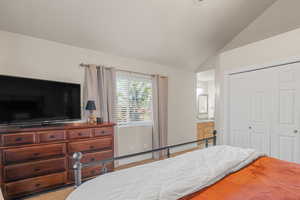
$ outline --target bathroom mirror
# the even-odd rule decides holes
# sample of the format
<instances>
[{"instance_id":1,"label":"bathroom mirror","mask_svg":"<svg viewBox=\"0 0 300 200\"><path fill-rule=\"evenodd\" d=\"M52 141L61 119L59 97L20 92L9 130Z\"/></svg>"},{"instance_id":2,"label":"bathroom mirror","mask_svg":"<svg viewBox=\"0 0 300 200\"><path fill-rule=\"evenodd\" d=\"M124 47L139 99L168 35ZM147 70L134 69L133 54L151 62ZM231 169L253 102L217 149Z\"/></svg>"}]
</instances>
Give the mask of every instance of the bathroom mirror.
<instances>
[{"instance_id":1,"label":"bathroom mirror","mask_svg":"<svg viewBox=\"0 0 300 200\"><path fill-rule=\"evenodd\" d=\"M198 113L201 114L208 114L208 95L200 94L202 95L198 95Z\"/></svg>"}]
</instances>

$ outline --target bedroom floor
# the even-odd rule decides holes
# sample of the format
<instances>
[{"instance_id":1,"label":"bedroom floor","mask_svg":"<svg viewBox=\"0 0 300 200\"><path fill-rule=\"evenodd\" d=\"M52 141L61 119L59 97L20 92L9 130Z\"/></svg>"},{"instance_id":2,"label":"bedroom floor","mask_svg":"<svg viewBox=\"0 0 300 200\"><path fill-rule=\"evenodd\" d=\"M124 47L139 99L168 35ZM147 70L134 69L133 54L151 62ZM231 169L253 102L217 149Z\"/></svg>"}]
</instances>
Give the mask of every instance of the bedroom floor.
<instances>
[{"instance_id":1,"label":"bedroom floor","mask_svg":"<svg viewBox=\"0 0 300 200\"><path fill-rule=\"evenodd\" d=\"M74 187L66 187L68 188L63 188L55 191L44 194L43 194L28 198L25 199L28 200L65 200L70 193L74 190ZM131 163L132 164L123 165L117 168L115 168L115 170L119 170L128 168L140 165L145 164L156 161L152 159L147 159L149 160L145 160L137 162ZM200 145L199 147L175 153L170 156L174 157L177 156L181 154L196 150L201 148Z\"/></svg>"},{"instance_id":2,"label":"bedroom floor","mask_svg":"<svg viewBox=\"0 0 300 200\"><path fill-rule=\"evenodd\" d=\"M64 188L53 192L51 192L44 194L38 195L34 197L28 198L25 199L30 200L65 200L67 197L74 189L73 187L66 187L68 188Z\"/></svg>"}]
</instances>

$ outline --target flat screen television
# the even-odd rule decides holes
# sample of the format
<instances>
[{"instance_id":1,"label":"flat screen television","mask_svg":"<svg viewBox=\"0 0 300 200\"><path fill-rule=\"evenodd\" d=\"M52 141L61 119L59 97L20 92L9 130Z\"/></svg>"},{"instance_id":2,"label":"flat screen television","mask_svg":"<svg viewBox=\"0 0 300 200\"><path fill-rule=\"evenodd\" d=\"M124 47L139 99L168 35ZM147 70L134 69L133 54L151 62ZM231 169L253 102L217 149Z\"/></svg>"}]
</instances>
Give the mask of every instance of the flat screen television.
<instances>
[{"instance_id":1,"label":"flat screen television","mask_svg":"<svg viewBox=\"0 0 300 200\"><path fill-rule=\"evenodd\" d=\"M0 75L0 125L12 125L19 124L26 125L50 122L77 120L81 118L81 103L80 84L41 80L35 79Z\"/></svg>"}]
</instances>

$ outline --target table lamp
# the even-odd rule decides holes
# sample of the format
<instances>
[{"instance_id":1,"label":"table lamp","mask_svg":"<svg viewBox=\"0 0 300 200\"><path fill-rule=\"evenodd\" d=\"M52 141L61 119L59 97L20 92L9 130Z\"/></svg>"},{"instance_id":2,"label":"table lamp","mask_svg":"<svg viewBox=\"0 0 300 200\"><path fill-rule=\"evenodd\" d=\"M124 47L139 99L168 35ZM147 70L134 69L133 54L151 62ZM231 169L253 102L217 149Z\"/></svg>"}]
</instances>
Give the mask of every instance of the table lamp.
<instances>
[{"instance_id":1,"label":"table lamp","mask_svg":"<svg viewBox=\"0 0 300 200\"><path fill-rule=\"evenodd\" d=\"M89 100L86 105L86 108L84 108L90 112L90 114L88 118L88 123L93 124L97 123L96 122L96 117L94 115L94 110L96 110L96 108L95 101Z\"/></svg>"}]
</instances>

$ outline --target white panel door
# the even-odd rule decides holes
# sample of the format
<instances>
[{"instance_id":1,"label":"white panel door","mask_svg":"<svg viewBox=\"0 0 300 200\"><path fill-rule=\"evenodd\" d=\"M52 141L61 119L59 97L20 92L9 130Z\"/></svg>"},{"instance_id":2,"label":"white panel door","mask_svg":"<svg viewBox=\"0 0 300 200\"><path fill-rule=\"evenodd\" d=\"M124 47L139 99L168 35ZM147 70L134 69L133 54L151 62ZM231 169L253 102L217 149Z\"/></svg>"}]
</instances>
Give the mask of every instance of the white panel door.
<instances>
[{"instance_id":1,"label":"white panel door","mask_svg":"<svg viewBox=\"0 0 300 200\"><path fill-rule=\"evenodd\" d=\"M289 161L296 162L300 163L300 144L299 146L300 138L299 128L300 112L300 97L300 79L299 81L300 73L300 64L291 64L291 65L274 68L276 71L276 80L277 84L274 85L275 92L274 99L275 100L272 130L271 141L271 148L272 156L276 157L283 160Z\"/></svg>"},{"instance_id":2,"label":"white panel door","mask_svg":"<svg viewBox=\"0 0 300 200\"><path fill-rule=\"evenodd\" d=\"M272 90L272 86L275 82L274 81L275 74L274 70L270 69L264 69L262 70L255 71L247 73L251 82L251 86L249 90L250 108L249 128L250 130L250 147L255 149L258 151L265 153L269 155L270 153L270 137L271 115L271 111L273 103L272 100L273 91Z\"/></svg>"},{"instance_id":3,"label":"white panel door","mask_svg":"<svg viewBox=\"0 0 300 200\"><path fill-rule=\"evenodd\" d=\"M230 76L230 81L229 111L230 125L230 143L231 145L249 148L253 148L261 152L268 154L270 153L270 133L271 113L272 89L271 91L272 79L270 73L264 70L249 72Z\"/></svg>"},{"instance_id":4,"label":"white panel door","mask_svg":"<svg viewBox=\"0 0 300 200\"><path fill-rule=\"evenodd\" d=\"M249 105L250 101L248 94L250 86L249 78L248 78L247 74L242 73L242 74L233 75L230 77L229 88L230 92L229 99L229 117L230 121L229 125L230 135L230 145L248 148L250 147L250 132L249 128L250 109Z\"/></svg>"}]
</instances>

